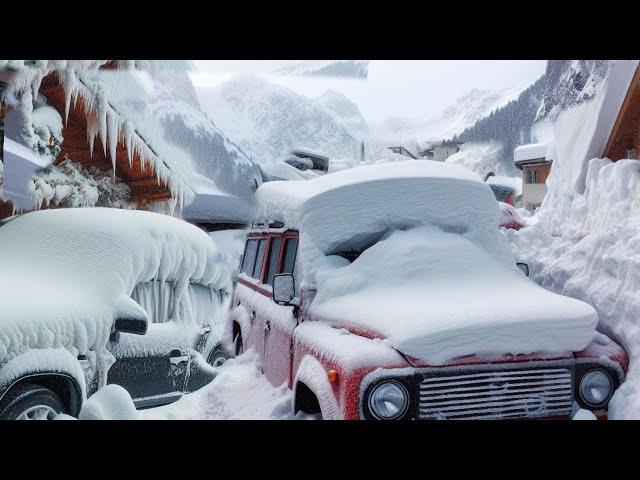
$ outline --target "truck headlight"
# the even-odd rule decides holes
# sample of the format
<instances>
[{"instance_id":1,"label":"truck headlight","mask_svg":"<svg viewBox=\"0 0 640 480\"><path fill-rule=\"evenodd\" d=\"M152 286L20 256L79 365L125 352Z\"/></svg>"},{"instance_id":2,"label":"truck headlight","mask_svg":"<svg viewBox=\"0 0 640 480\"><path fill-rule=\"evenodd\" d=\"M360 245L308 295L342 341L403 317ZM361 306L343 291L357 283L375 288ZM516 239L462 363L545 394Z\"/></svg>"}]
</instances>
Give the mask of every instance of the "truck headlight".
<instances>
[{"instance_id":1,"label":"truck headlight","mask_svg":"<svg viewBox=\"0 0 640 480\"><path fill-rule=\"evenodd\" d=\"M368 403L369 409L373 416L381 420L391 420L399 418L404 415L408 407L409 401L409 396L406 388L400 383L396 381L384 381L374 387L369 396Z\"/></svg>"},{"instance_id":2,"label":"truck headlight","mask_svg":"<svg viewBox=\"0 0 640 480\"><path fill-rule=\"evenodd\" d=\"M607 402L613 392L614 385L610 375L605 371L601 369L593 369L584 374L580 380L579 391L581 399L589 406L593 408L603 407Z\"/></svg>"}]
</instances>

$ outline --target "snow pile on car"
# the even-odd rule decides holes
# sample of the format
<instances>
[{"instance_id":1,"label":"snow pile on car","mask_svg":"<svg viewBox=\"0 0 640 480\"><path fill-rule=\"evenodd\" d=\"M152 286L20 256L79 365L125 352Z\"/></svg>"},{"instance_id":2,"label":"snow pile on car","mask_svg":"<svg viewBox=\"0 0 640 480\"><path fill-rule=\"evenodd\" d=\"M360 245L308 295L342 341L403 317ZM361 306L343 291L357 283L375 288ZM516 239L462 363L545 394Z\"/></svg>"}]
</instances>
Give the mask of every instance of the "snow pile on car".
<instances>
[{"instance_id":1,"label":"snow pile on car","mask_svg":"<svg viewBox=\"0 0 640 480\"><path fill-rule=\"evenodd\" d=\"M109 366L109 356L105 349L114 320L120 317L147 319L147 314L130 296L136 284L156 280L172 282L176 293L172 306L172 318L183 318L183 312L189 312L189 283L196 283L217 291L228 287L228 271L216 246L208 235L192 225L178 219L149 212L99 208L59 209L33 212L14 219L0 227L0 303L3 311L0 320L0 365L32 349L66 349L74 355L87 355L95 370L104 373Z\"/></svg>"},{"instance_id":2,"label":"snow pile on car","mask_svg":"<svg viewBox=\"0 0 640 480\"><path fill-rule=\"evenodd\" d=\"M529 281L512 262L507 265L498 262L483 248L463 234L447 232L435 225L426 225L406 231L395 231L365 251L352 263L337 261L317 272L318 292L308 312L313 316L348 326L363 327L384 337L402 353L434 365L442 364L454 358L475 354L480 355L578 351L584 348L592 338L597 320L595 311L587 304L549 292Z\"/></svg>"},{"instance_id":3,"label":"snow pile on car","mask_svg":"<svg viewBox=\"0 0 640 480\"><path fill-rule=\"evenodd\" d=\"M284 221L286 227L299 229L301 233L301 255L316 249L326 255L365 248L377 240L385 232L397 229L406 229L425 224L439 225L445 231L462 233L480 245L498 260L506 264L511 262L504 240L497 235L499 208L490 188L476 175L463 167L425 160L409 160L401 162L363 166L337 172L306 181L270 182L263 184L256 193L258 204L257 219L264 221ZM305 263L305 281L312 281L313 259Z\"/></svg>"},{"instance_id":4,"label":"snow pile on car","mask_svg":"<svg viewBox=\"0 0 640 480\"><path fill-rule=\"evenodd\" d=\"M520 260L529 263L532 279L547 289L585 301L594 306L599 316L598 329L622 344L630 355L631 363L627 380L614 396L609 406L610 418L640 418L640 280L640 259L638 255L640 244L640 220L638 199L640 195L640 163L636 160L620 160L614 163L606 159L597 158L603 150L637 63L628 61L615 61L593 98L558 114L553 127L554 163L547 183L549 191L541 207L527 227L517 232L512 230L505 231Z\"/></svg>"},{"instance_id":5,"label":"snow pile on car","mask_svg":"<svg viewBox=\"0 0 640 480\"><path fill-rule=\"evenodd\" d=\"M387 339L402 352L438 365L454 357L479 353L496 354L581 350L592 338L597 319L594 310L587 305L546 292L527 280L516 266L505 238L498 231L499 208L491 189L477 175L460 166L422 160L400 162L354 168L304 182L275 182L264 184L258 191L258 218L265 220L283 220L286 227L301 229L299 256L303 260L302 287L318 291L308 313L339 324L366 327ZM352 264L345 258L361 252Z\"/></svg>"}]
</instances>

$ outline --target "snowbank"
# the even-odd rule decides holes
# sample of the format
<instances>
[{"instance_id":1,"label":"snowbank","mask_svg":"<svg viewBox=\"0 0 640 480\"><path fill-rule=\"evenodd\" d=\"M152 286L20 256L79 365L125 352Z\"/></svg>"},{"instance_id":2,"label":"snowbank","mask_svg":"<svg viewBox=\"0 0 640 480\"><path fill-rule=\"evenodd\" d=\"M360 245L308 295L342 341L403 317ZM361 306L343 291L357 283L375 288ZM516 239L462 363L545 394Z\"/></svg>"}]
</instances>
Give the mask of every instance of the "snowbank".
<instances>
[{"instance_id":1,"label":"snowbank","mask_svg":"<svg viewBox=\"0 0 640 480\"><path fill-rule=\"evenodd\" d=\"M637 360L640 353L640 260L638 253L640 245L640 163L636 160L621 160L614 163L606 159L592 159L586 168L584 193L574 193L566 208L559 209L557 204L546 199L536 224L518 231L505 231L520 259L529 263L533 279L547 289L588 302L597 309L599 317L598 328L619 342L626 348L632 359L627 381L615 396L610 405L611 418L640 418L640 368Z\"/></svg>"},{"instance_id":2,"label":"snowbank","mask_svg":"<svg viewBox=\"0 0 640 480\"><path fill-rule=\"evenodd\" d=\"M196 283L215 291L227 288L228 271L219 252L208 235L197 228L178 219L149 212L99 208L40 210L21 216L0 227L0 303L4 311L0 322L0 365L31 349L68 349L74 356L86 354L94 369L103 374L109 363L105 349L113 322L119 317L147 318L147 313L130 297L135 285L157 279L173 283L175 290L171 318L183 319L182 311L189 312L189 283Z\"/></svg>"},{"instance_id":3,"label":"snowbank","mask_svg":"<svg viewBox=\"0 0 640 480\"><path fill-rule=\"evenodd\" d=\"M78 418L81 420L136 420L138 417L138 413L128 392L120 386L115 384L111 384L104 387L94 394L83 406Z\"/></svg>"},{"instance_id":4,"label":"snowbank","mask_svg":"<svg viewBox=\"0 0 640 480\"><path fill-rule=\"evenodd\" d=\"M555 230L561 229L565 218L571 215L571 205L575 197L584 193L589 160L599 157L603 154L607 141L636 69L638 61L614 61L606 77L598 86L595 96L590 100L579 104L568 110L556 112L553 125L553 140L547 155L554 161L551 173L547 181L548 192L544 203L551 206L555 213L547 216L549 227Z\"/></svg>"},{"instance_id":5,"label":"snowbank","mask_svg":"<svg viewBox=\"0 0 640 480\"><path fill-rule=\"evenodd\" d=\"M464 234L446 232L435 226L425 226L405 231L395 231L365 251L351 264L336 262L319 270L317 274L317 294L309 310L310 314L330 321L361 327L377 332L403 353L433 365L442 364L456 357L475 354L527 354L537 352L557 352L578 351L584 348L592 338L597 320L596 312L587 304L551 293L529 281L513 263L503 265Z\"/></svg>"},{"instance_id":6,"label":"snowbank","mask_svg":"<svg viewBox=\"0 0 640 480\"><path fill-rule=\"evenodd\" d=\"M303 419L302 414L292 417L292 393L285 384L274 388L260 370L257 355L251 350L239 357L228 361L218 369L218 374L210 384L170 405L138 412L140 419L161 420L227 419L260 420L274 419L281 420L297 418Z\"/></svg>"}]
</instances>

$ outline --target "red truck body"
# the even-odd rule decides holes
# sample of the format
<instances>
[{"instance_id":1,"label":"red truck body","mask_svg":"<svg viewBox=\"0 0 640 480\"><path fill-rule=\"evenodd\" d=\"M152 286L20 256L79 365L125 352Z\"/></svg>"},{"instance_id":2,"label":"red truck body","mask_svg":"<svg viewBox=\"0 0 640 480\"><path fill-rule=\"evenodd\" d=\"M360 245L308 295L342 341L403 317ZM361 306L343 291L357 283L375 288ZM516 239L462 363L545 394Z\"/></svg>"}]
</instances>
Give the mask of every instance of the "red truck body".
<instances>
[{"instance_id":1,"label":"red truck body","mask_svg":"<svg viewBox=\"0 0 640 480\"><path fill-rule=\"evenodd\" d=\"M600 369L610 376L616 389L623 380L628 366L628 357L623 348L604 335L597 333L593 342L581 352L568 352L488 357L471 356L455 359L444 365L432 366L398 352L378 332L309 316L306 310L315 292L301 291L298 306L277 305L272 299L270 277L275 273L292 273L296 253L288 244L297 246L298 232L281 228L262 228L249 233L245 253L240 274L236 277L225 341L238 353L251 348L259 355L264 374L275 387L286 383L294 392L293 410L320 415L326 419L370 419L375 417L366 405L372 387L383 379L395 379L405 387L410 399L402 419L463 418L537 418L568 417L573 407L589 408L600 417L606 415L606 408L590 408L581 397L579 387L582 376L593 369ZM246 259L255 244L257 250L253 266L247 264Z\"/></svg>"}]
</instances>

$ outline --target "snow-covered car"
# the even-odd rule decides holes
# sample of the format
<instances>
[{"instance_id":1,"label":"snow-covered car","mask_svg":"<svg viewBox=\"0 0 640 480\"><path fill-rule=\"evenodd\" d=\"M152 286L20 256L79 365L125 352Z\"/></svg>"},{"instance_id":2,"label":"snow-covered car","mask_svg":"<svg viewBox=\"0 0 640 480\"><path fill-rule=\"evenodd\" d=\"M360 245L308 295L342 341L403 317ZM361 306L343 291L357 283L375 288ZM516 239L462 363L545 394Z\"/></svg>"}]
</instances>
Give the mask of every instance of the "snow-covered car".
<instances>
[{"instance_id":1,"label":"snow-covered car","mask_svg":"<svg viewBox=\"0 0 640 480\"><path fill-rule=\"evenodd\" d=\"M502 202L498 202L500 209L500 218L499 223L500 227L508 229L519 230L526 225L526 220L522 216L518 210L512 205L508 203Z\"/></svg>"},{"instance_id":2,"label":"snow-covered car","mask_svg":"<svg viewBox=\"0 0 640 480\"><path fill-rule=\"evenodd\" d=\"M77 415L86 398L107 384L119 384L127 390L139 408L169 403L209 382L216 372L208 364L218 364L227 358L219 343L226 313L223 304L228 296L230 273L211 238L197 227L175 218L149 212L94 208L37 211L13 218L0 224L0 419L49 419L60 413Z\"/></svg>"},{"instance_id":3,"label":"snow-covered car","mask_svg":"<svg viewBox=\"0 0 640 480\"><path fill-rule=\"evenodd\" d=\"M237 355L250 347L261 357L263 371L273 385L287 384L294 392L293 409L329 419L485 419L567 417L579 407L604 415L611 395L624 379L628 361L625 351L609 338L596 332L597 313L589 304L547 291L522 275L499 228L499 207L489 187L474 174L460 166L421 160L360 167L301 182L269 182L257 190L258 208L235 283L230 312L224 336Z\"/></svg>"}]
</instances>

